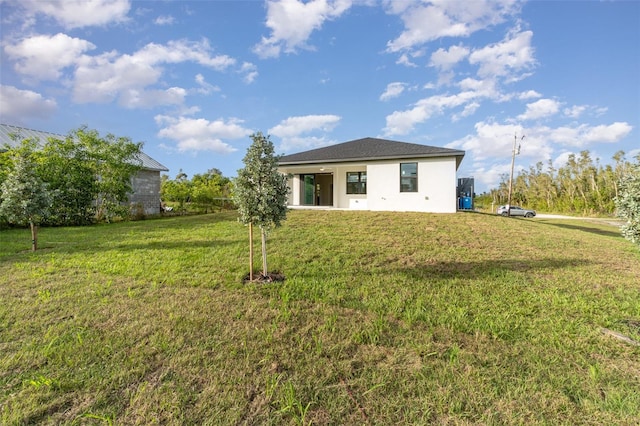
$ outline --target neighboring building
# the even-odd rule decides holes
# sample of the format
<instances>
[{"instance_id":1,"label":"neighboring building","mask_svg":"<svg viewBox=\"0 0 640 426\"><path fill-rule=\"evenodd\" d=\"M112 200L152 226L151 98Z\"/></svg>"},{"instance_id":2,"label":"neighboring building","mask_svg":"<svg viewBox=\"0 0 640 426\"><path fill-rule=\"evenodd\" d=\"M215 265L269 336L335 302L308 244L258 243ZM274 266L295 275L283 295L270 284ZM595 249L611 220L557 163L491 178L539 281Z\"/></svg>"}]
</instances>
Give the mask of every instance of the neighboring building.
<instances>
[{"instance_id":1,"label":"neighboring building","mask_svg":"<svg viewBox=\"0 0 640 426\"><path fill-rule=\"evenodd\" d=\"M168 171L167 168L141 151L140 158L142 168L132 180L133 193L129 197L130 204L138 204L142 205L146 214L160 214L160 173ZM34 130L6 124L0 124L0 148L6 144L10 146L15 146L16 142L11 135L17 135L18 140L29 139L37 139L43 146L49 138L61 140L66 139L66 136L47 132Z\"/></svg>"},{"instance_id":2,"label":"neighboring building","mask_svg":"<svg viewBox=\"0 0 640 426\"><path fill-rule=\"evenodd\" d=\"M373 138L363 138L326 147L284 156L279 160L279 172L292 175L289 183L291 191L289 201L289 206L322 206L338 208L380 211L405 211L451 213L457 211L456 172L464 156L465 151Z\"/></svg>"}]
</instances>

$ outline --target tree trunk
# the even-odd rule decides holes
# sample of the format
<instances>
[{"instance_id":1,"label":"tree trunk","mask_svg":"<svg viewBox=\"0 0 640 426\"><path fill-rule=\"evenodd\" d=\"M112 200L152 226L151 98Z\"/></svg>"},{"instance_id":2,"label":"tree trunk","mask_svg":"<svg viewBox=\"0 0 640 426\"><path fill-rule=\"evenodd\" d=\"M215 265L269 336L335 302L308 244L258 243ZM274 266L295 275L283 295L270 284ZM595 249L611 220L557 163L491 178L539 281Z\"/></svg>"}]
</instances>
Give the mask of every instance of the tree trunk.
<instances>
[{"instance_id":1,"label":"tree trunk","mask_svg":"<svg viewBox=\"0 0 640 426\"><path fill-rule=\"evenodd\" d=\"M30 225L32 237L32 251L36 251L37 249L37 225L36 225L32 222L30 222Z\"/></svg>"},{"instance_id":2,"label":"tree trunk","mask_svg":"<svg viewBox=\"0 0 640 426\"><path fill-rule=\"evenodd\" d=\"M261 228L262 255L263 271L263 277L267 277L268 276L267 265L266 244L266 232L264 228Z\"/></svg>"},{"instance_id":3,"label":"tree trunk","mask_svg":"<svg viewBox=\"0 0 640 426\"><path fill-rule=\"evenodd\" d=\"M249 222L249 239L250 246L249 250L250 264L249 281L253 281L253 255L254 257L253 248L253 224Z\"/></svg>"}]
</instances>

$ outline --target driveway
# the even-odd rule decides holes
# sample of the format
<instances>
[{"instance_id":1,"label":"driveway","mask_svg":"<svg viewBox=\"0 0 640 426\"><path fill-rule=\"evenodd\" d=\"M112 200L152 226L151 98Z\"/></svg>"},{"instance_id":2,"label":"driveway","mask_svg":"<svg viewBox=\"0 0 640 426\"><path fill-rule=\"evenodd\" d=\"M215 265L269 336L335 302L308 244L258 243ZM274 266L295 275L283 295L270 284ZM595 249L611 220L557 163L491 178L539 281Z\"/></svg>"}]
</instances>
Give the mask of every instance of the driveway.
<instances>
[{"instance_id":1,"label":"driveway","mask_svg":"<svg viewBox=\"0 0 640 426\"><path fill-rule=\"evenodd\" d=\"M562 215L550 214L538 213L534 218L545 219L557 219L580 220L585 220L598 223L602 223L618 227L622 226L625 223L622 220L614 218L607 218L585 217L579 217Z\"/></svg>"}]
</instances>

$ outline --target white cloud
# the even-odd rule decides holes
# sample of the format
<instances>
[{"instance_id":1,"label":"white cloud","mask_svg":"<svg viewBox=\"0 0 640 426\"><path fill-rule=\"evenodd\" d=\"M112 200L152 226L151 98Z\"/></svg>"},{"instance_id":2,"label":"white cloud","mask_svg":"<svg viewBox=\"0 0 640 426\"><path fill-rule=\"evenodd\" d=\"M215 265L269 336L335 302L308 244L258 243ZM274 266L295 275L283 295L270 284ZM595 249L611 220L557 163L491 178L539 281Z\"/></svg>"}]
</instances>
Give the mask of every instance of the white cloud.
<instances>
[{"instance_id":1,"label":"white cloud","mask_svg":"<svg viewBox=\"0 0 640 426\"><path fill-rule=\"evenodd\" d=\"M444 37L466 37L479 30L501 23L510 15L516 12L519 6L515 0L494 1L490 0L462 1L445 2L441 1L412 2L405 0L392 0L387 3L387 13L400 16L405 26L404 31L394 40L387 42L387 51L396 52L408 49L412 49L417 46Z\"/></svg>"},{"instance_id":2,"label":"white cloud","mask_svg":"<svg viewBox=\"0 0 640 426\"><path fill-rule=\"evenodd\" d=\"M474 161L467 172L480 182L489 187L497 187L502 176L509 173L514 146L514 141L519 154L517 158L526 158L523 162L531 164L549 159L554 152L554 148L547 138L545 132L540 132L535 129L524 128L518 124L487 122L482 121L475 124L475 133L466 136L447 145L448 148L461 149L467 151L467 156Z\"/></svg>"},{"instance_id":3,"label":"white cloud","mask_svg":"<svg viewBox=\"0 0 640 426\"><path fill-rule=\"evenodd\" d=\"M510 162L506 163L496 163L488 166L482 165L474 165L472 174L474 179L476 180L476 187L479 186L478 182L489 188L497 188L501 180L504 175L509 176L510 172ZM513 173L517 176L517 171Z\"/></svg>"},{"instance_id":4,"label":"white cloud","mask_svg":"<svg viewBox=\"0 0 640 426\"><path fill-rule=\"evenodd\" d=\"M171 25L175 22L175 18L173 16L167 15L169 16L159 16L154 20L154 24L161 26L166 25Z\"/></svg>"},{"instance_id":5,"label":"white cloud","mask_svg":"<svg viewBox=\"0 0 640 426\"><path fill-rule=\"evenodd\" d=\"M558 169L567 165L569 157L572 155L576 155L578 154L573 152L567 151L566 151L556 156L556 158L552 160L552 165L553 163L554 168Z\"/></svg>"},{"instance_id":6,"label":"white cloud","mask_svg":"<svg viewBox=\"0 0 640 426\"><path fill-rule=\"evenodd\" d=\"M308 49L307 41L313 31L321 28L325 21L337 18L351 7L351 0L313 0L306 2L295 0L272 0L267 2L267 16L266 25L271 31L271 35L267 37L262 37L261 41L254 48L254 52L262 58L277 57L283 51L287 53L294 53L298 48Z\"/></svg>"},{"instance_id":7,"label":"white cloud","mask_svg":"<svg viewBox=\"0 0 640 426\"><path fill-rule=\"evenodd\" d=\"M523 74L523 72L532 68L535 64L534 52L531 42L533 34L531 31L516 32L514 31L508 34L503 41L474 50L469 57L469 64L479 64L478 76L482 78L490 78L503 77L515 80L529 74Z\"/></svg>"},{"instance_id":8,"label":"white cloud","mask_svg":"<svg viewBox=\"0 0 640 426\"><path fill-rule=\"evenodd\" d=\"M430 117L431 113L423 107L415 106L414 108L403 111L395 111L386 117L386 125L383 130L385 137L397 135L403 135L408 133L413 130L414 126L425 121Z\"/></svg>"},{"instance_id":9,"label":"white cloud","mask_svg":"<svg viewBox=\"0 0 640 426\"><path fill-rule=\"evenodd\" d=\"M210 94L211 92L215 92L220 91L220 88L211 84L207 82L202 74L198 74L194 77L196 82L200 87L197 91L198 93L205 94Z\"/></svg>"},{"instance_id":10,"label":"white cloud","mask_svg":"<svg viewBox=\"0 0 640 426\"><path fill-rule=\"evenodd\" d=\"M498 98L501 96L496 86L495 80L491 79L481 80L470 78L465 78L458 83L458 87L463 91L471 91L476 92L479 96L489 98Z\"/></svg>"},{"instance_id":11,"label":"white cloud","mask_svg":"<svg viewBox=\"0 0 640 426\"><path fill-rule=\"evenodd\" d=\"M53 36L45 35L39 35L26 38L13 45L7 44L4 49L9 58L16 61L14 68L21 75L40 80L55 80L60 78L62 70L77 63L83 53L97 47L88 41L70 37L65 34L59 33Z\"/></svg>"},{"instance_id":12,"label":"white cloud","mask_svg":"<svg viewBox=\"0 0 640 426\"><path fill-rule=\"evenodd\" d=\"M530 91L522 92L517 95L518 99L523 100L538 98L542 97L542 95L534 90L528 90Z\"/></svg>"},{"instance_id":13,"label":"white cloud","mask_svg":"<svg viewBox=\"0 0 640 426\"><path fill-rule=\"evenodd\" d=\"M131 89L123 91L119 98L119 103L124 107L132 109L137 108L152 108L161 105L179 105L183 104L187 93L185 89L177 87L173 87L165 90L141 90Z\"/></svg>"},{"instance_id":14,"label":"white cloud","mask_svg":"<svg viewBox=\"0 0 640 426\"><path fill-rule=\"evenodd\" d=\"M583 105L575 105L570 108L565 108L563 112L567 116L573 118L577 118L581 116L587 109L587 106Z\"/></svg>"},{"instance_id":15,"label":"white cloud","mask_svg":"<svg viewBox=\"0 0 640 426\"><path fill-rule=\"evenodd\" d=\"M49 0L45 1L39 0L22 0L20 4L30 14L41 14L52 17L60 24L66 28L71 29L92 26L99 26L126 21L131 5L129 0Z\"/></svg>"},{"instance_id":16,"label":"white cloud","mask_svg":"<svg viewBox=\"0 0 640 426\"><path fill-rule=\"evenodd\" d=\"M627 154L627 158L637 159L640 160L640 148L636 148L638 149L633 149L626 153Z\"/></svg>"},{"instance_id":17,"label":"white cloud","mask_svg":"<svg viewBox=\"0 0 640 426\"><path fill-rule=\"evenodd\" d=\"M253 83L258 76L257 66L249 62L243 62L243 63L239 72L245 75L243 79L245 83L249 84Z\"/></svg>"},{"instance_id":18,"label":"white cloud","mask_svg":"<svg viewBox=\"0 0 640 426\"><path fill-rule=\"evenodd\" d=\"M586 143L614 143L619 141L630 133L633 128L632 126L625 122L616 122L610 125L600 125L593 127L582 128L581 136Z\"/></svg>"},{"instance_id":19,"label":"white cloud","mask_svg":"<svg viewBox=\"0 0 640 426\"><path fill-rule=\"evenodd\" d=\"M410 67L417 67L417 64L413 60L417 58L420 58L425 55L425 49L417 49L409 52L403 52L396 61L396 64L405 66Z\"/></svg>"},{"instance_id":20,"label":"white cloud","mask_svg":"<svg viewBox=\"0 0 640 426\"><path fill-rule=\"evenodd\" d=\"M454 114L452 117L453 122L457 121L461 118L463 118L474 114L476 110L480 107L480 103L475 101L474 102L468 103L464 108L462 112L458 114Z\"/></svg>"},{"instance_id":21,"label":"white cloud","mask_svg":"<svg viewBox=\"0 0 640 426\"><path fill-rule=\"evenodd\" d=\"M236 63L236 60L226 55L211 55L211 49L208 41L204 39L199 42L194 42L186 40L178 40L170 41L165 45L154 43L150 43L134 54L133 56L136 61L140 61L147 64L170 63L179 63L189 61L221 71Z\"/></svg>"},{"instance_id":22,"label":"white cloud","mask_svg":"<svg viewBox=\"0 0 640 426\"><path fill-rule=\"evenodd\" d=\"M328 146L333 144L336 142L324 137L310 136L296 136L282 139L282 142L278 145L278 150L288 153Z\"/></svg>"},{"instance_id":23,"label":"white cloud","mask_svg":"<svg viewBox=\"0 0 640 426\"><path fill-rule=\"evenodd\" d=\"M517 118L521 120L532 120L551 116L557 114L560 108L560 103L554 100L550 99L541 99L535 102L527 104L525 113L521 114Z\"/></svg>"},{"instance_id":24,"label":"white cloud","mask_svg":"<svg viewBox=\"0 0 640 426\"><path fill-rule=\"evenodd\" d=\"M441 95L437 95L432 97L421 100L411 109L403 111L395 111L386 117L386 127L383 129L385 136L400 135L406 134L413 130L415 125L426 121L433 115L441 111L446 106L453 106L462 104L460 98L456 98L449 96Z\"/></svg>"},{"instance_id":25,"label":"white cloud","mask_svg":"<svg viewBox=\"0 0 640 426\"><path fill-rule=\"evenodd\" d=\"M278 149L289 152L329 145L334 142L328 140L321 136L315 136L311 135L303 136L302 135L314 132L328 132L332 131L342 118L336 115L308 115L302 116L290 117L284 120L279 124L268 130L268 133L281 138L281 143Z\"/></svg>"},{"instance_id":26,"label":"white cloud","mask_svg":"<svg viewBox=\"0 0 640 426\"><path fill-rule=\"evenodd\" d=\"M396 62L396 64L402 65L410 67L417 67L417 65L409 59L409 55L408 55L405 53L401 55Z\"/></svg>"},{"instance_id":27,"label":"white cloud","mask_svg":"<svg viewBox=\"0 0 640 426\"><path fill-rule=\"evenodd\" d=\"M172 117L160 115L155 117L156 123L164 127L157 133L159 137L171 139L177 142L178 150L182 152L189 151L211 151L222 154L229 154L237 149L222 140L229 139L238 139L246 137L252 133L252 131L242 126L242 120L232 118L227 120L219 119L212 121L201 118Z\"/></svg>"},{"instance_id":28,"label":"white cloud","mask_svg":"<svg viewBox=\"0 0 640 426\"><path fill-rule=\"evenodd\" d=\"M481 121L475 124L475 134L465 136L465 137L449 144L448 147L471 151L475 160L478 161L493 158L511 158L514 142L514 136L520 139L524 132L522 126L515 124L502 124L490 122L489 123ZM543 151L550 152L544 141L527 134L526 137L526 145L530 146L535 145L537 150L530 149L525 151L523 143L522 154Z\"/></svg>"},{"instance_id":29,"label":"white cloud","mask_svg":"<svg viewBox=\"0 0 640 426\"><path fill-rule=\"evenodd\" d=\"M431 54L431 59L430 66L436 67L443 71L445 71L450 69L469 55L470 49L460 45L455 45L446 50L441 48Z\"/></svg>"},{"instance_id":30,"label":"white cloud","mask_svg":"<svg viewBox=\"0 0 640 426\"><path fill-rule=\"evenodd\" d=\"M325 131L325 132L333 130L341 119L341 117L336 115L309 115L305 116L300 116L290 117L284 120L279 124L268 130L268 133L281 138L289 138L301 135L302 134L317 130Z\"/></svg>"},{"instance_id":31,"label":"white cloud","mask_svg":"<svg viewBox=\"0 0 640 426\"><path fill-rule=\"evenodd\" d=\"M608 125L599 125L595 126L586 124L571 126L562 126L556 127L540 126L524 128L520 125L511 123L503 124L491 122L478 122L475 126L475 132L447 145L448 148L462 149L468 152L474 161L473 169L469 172L483 183L493 187L497 186L501 174L505 173L505 168L510 162L515 141L516 148L520 147L518 158L525 157L524 163L534 164L540 161L545 163L551 158L556 167L564 165L568 157L572 152L565 147L577 150L582 150L588 145L596 143L614 143L620 141L630 133L632 128L628 123L618 122ZM487 166L484 162L492 162L492 166Z\"/></svg>"},{"instance_id":32,"label":"white cloud","mask_svg":"<svg viewBox=\"0 0 640 426\"><path fill-rule=\"evenodd\" d=\"M479 107L478 100L487 97L494 96L492 82L488 81L481 82L476 80L467 79L464 84L472 85L472 83L477 83L476 87L481 90L465 90L457 94L451 95L435 95L421 100L414 104L413 108L403 111L395 111L386 117L386 125L383 131L385 136L402 135L409 133L414 129L415 125L426 121L436 114L440 114L447 110L457 108L461 106L466 105L461 114L453 116L454 120L472 113Z\"/></svg>"},{"instance_id":33,"label":"white cloud","mask_svg":"<svg viewBox=\"0 0 640 426\"><path fill-rule=\"evenodd\" d=\"M604 107L600 107L588 105L574 105L564 109L563 112L567 117L574 118L578 118L582 116L587 113L590 115L597 117L601 116L607 112L608 108Z\"/></svg>"},{"instance_id":34,"label":"white cloud","mask_svg":"<svg viewBox=\"0 0 640 426\"><path fill-rule=\"evenodd\" d=\"M400 96L404 91L406 87L406 83L398 82L392 82L387 85L385 92L378 98L382 101L386 101L393 98Z\"/></svg>"},{"instance_id":35,"label":"white cloud","mask_svg":"<svg viewBox=\"0 0 640 426\"><path fill-rule=\"evenodd\" d=\"M609 125L592 125L586 124L562 126L553 128L545 126L536 127L526 130L530 133L536 134L541 138L560 146L576 147L580 149L584 149L589 145L597 143L617 143L628 135L634 127L625 122L615 122Z\"/></svg>"},{"instance_id":36,"label":"white cloud","mask_svg":"<svg viewBox=\"0 0 640 426\"><path fill-rule=\"evenodd\" d=\"M103 103L109 102L118 97L124 92L131 89L142 89L158 81L162 73L162 69L154 67L155 61L150 63L142 59L138 60L137 55L120 55L116 52L112 51L94 57L86 56L81 59L75 73L73 96L74 101L80 103L88 103L92 102Z\"/></svg>"},{"instance_id":37,"label":"white cloud","mask_svg":"<svg viewBox=\"0 0 640 426\"><path fill-rule=\"evenodd\" d=\"M57 108L56 100L43 98L41 94L28 90L22 90L12 86L0 85L0 116L3 120L20 124L31 118L45 119L51 117Z\"/></svg>"},{"instance_id":38,"label":"white cloud","mask_svg":"<svg viewBox=\"0 0 640 426\"><path fill-rule=\"evenodd\" d=\"M158 83L163 71L161 65L178 63L190 61L221 71L234 64L235 60L225 55L212 56L208 42L204 40L200 42L192 42L183 40L169 42L165 45L150 43L132 55L126 54L120 55L115 51L92 57L85 55L79 60L75 75L73 98L78 103L97 102L109 102L116 98L122 97L121 102L132 108L136 103L127 103L131 91L144 92L148 86ZM172 92L160 91L156 90L148 93L158 95L158 104L164 104L168 101L178 99L174 96L178 93L173 87ZM152 102L152 95L143 104L149 106Z\"/></svg>"},{"instance_id":39,"label":"white cloud","mask_svg":"<svg viewBox=\"0 0 640 426\"><path fill-rule=\"evenodd\" d=\"M597 107L599 108L595 108L595 112L596 116L600 116L604 114L608 111L608 107Z\"/></svg>"},{"instance_id":40,"label":"white cloud","mask_svg":"<svg viewBox=\"0 0 640 426\"><path fill-rule=\"evenodd\" d=\"M582 149L593 143L617 143L631 132L632 126L625 122L618 122L608 125L599 125L595 126L584 124L573 126L560 126L556 127L540 126L525 128L517 124L504 124L480 122L475 125L476 134L452 143L452 146L473 151L476 159L480 159L504 156L510 156L515 135L519 137L526 135L522 146L521 155L528 156L543 161L551 158L554 151L560 147L568 146Z\"/></svg>"},{"instance_id":41,"label":"white cloud","mask_svg":"<svg viewBox=\"0 0 640 426\"><path fill-rule=\"evenodd\" d=\"M206 39L196 42L185 40L170 41L166 44L150 43L132 54L123 54L113 51L91 56L85 52L97 48L94 44L82 39L69 37L65 34L59 33L55 35L38 35L26 38L14 44L6 44L4 48L8 58L15 61L15 69L28 82L43 80L56 80L71 88L73 101L81 103L97 102L103 103L115 100L127 108L147 108L159 105L177 105L183 103L187 92L179 87L168 87L160 80L165 71L162 65L192 62L219 71L224 71L235 64L236 60L226 55L214 55ZM254 64L245 62L237 72L244 75L245 82L250 83L257 77L257 70ZM201 83L200 92L204 91L218 89ZM73 74L64 75L65 68L73 68ZM158 85L164 87L151 87Z\"/></svg>"}]
</instances>

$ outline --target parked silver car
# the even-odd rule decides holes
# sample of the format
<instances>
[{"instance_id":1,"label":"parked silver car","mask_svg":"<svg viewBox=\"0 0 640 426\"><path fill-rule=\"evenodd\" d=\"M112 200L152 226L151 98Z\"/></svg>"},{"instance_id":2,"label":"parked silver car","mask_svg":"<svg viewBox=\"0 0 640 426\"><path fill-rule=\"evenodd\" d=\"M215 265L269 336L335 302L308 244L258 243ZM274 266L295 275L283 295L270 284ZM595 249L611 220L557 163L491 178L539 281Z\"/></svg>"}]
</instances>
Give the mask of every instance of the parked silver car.
<instances>
[{"instance_id":1,"label":"parked silver car","mask_svg":"<svg viewBox=\"0 0 640 426\"><path fill-rule=\"evenodd\" d=\"M510 212L510 216L522 216L528 218L535 217L537 213L533 210L527 209L517 206L511 206ZM497 212L498 215L509 216L508 206L504 205L498 207Z\"/></svg>"}]
</instances>

